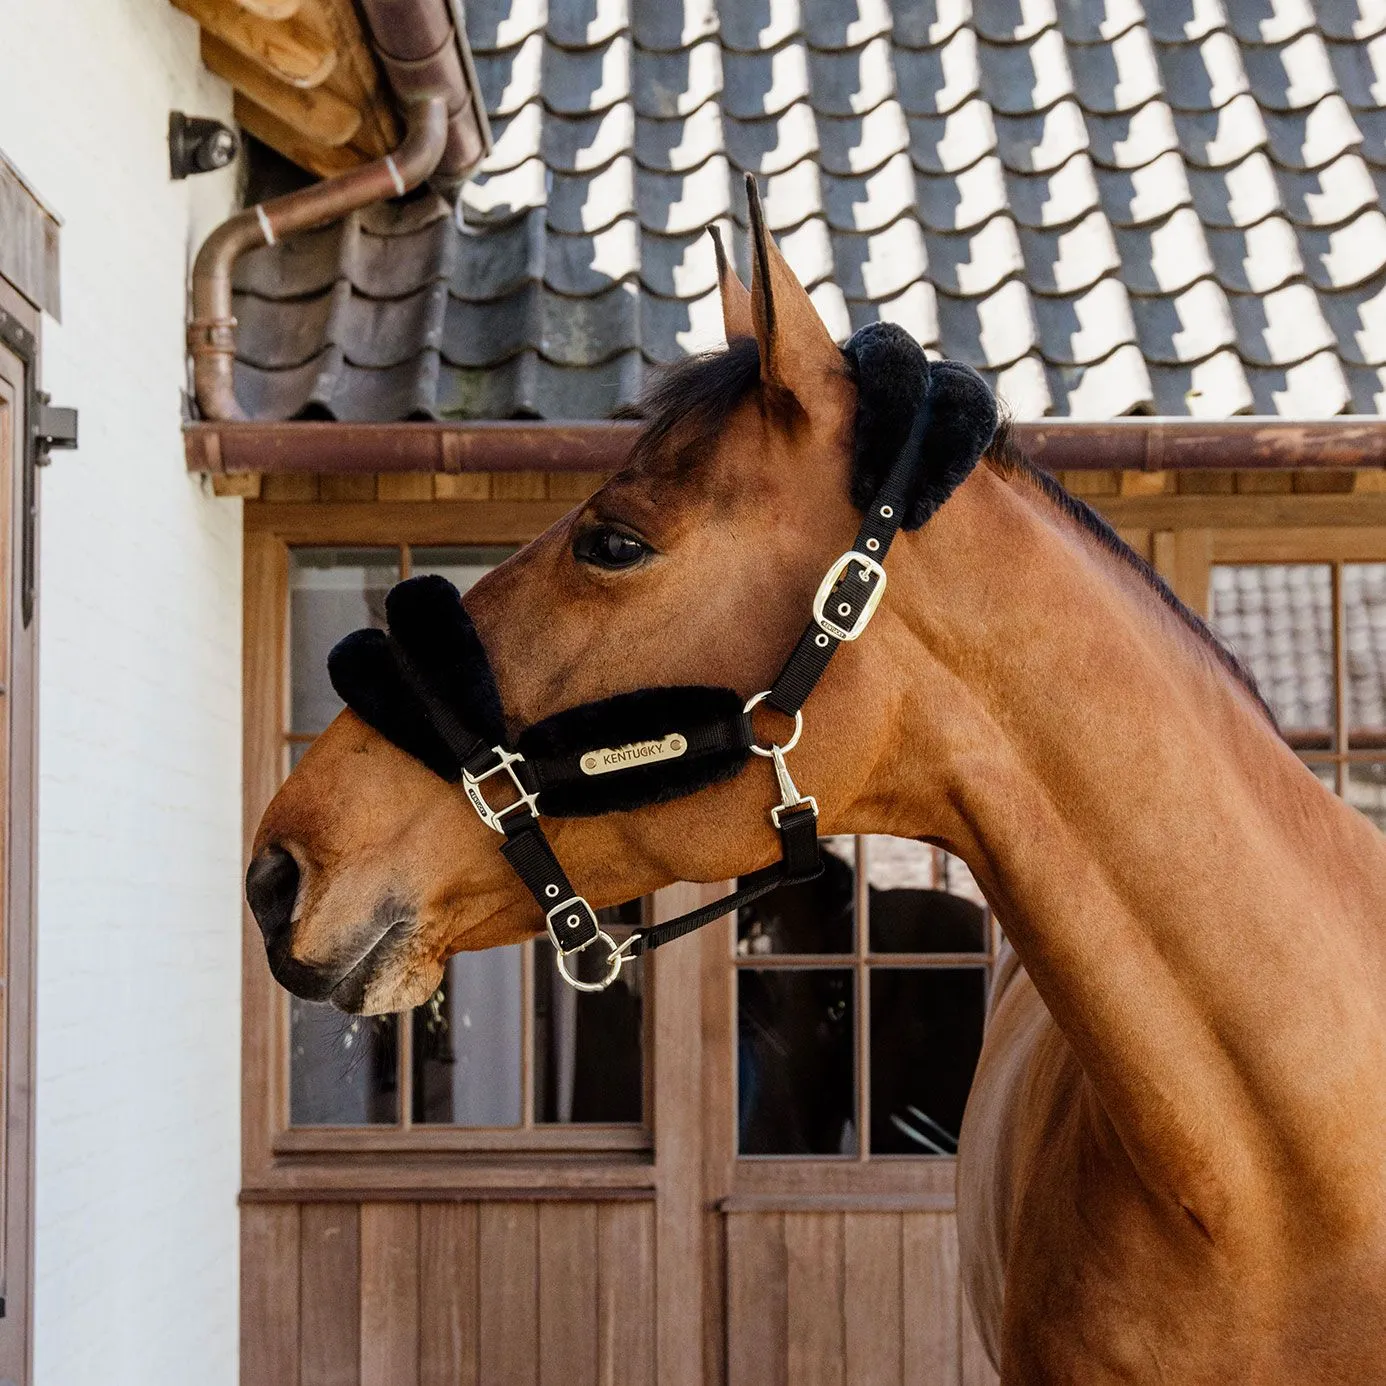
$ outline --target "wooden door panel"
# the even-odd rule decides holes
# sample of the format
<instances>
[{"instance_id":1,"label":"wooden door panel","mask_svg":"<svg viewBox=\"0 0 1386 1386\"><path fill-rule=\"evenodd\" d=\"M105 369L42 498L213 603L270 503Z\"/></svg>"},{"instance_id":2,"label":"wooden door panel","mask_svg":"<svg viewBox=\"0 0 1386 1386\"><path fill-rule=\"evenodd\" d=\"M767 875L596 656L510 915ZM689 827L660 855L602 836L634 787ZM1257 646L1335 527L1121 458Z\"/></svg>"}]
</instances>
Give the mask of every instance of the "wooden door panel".
<instances>
[{"instance_id":1,"label":"wooden door panel","mask_svg":"<svg viewBox=\"0 0 1386 1386\"><path fill-rule=\"evenodd\" d=\"M0 341L0 913L0 1172L0 1381L20 1383L29 1381L32 1217L32 1008L33 938L31 908L32 870L33 692L33 628L20 625L15 602L18 550L14 535L16 482L25 470L28 423L26 405L31 385L33 338L20 331L27 361Z\"/></svg>"}]
</instances>

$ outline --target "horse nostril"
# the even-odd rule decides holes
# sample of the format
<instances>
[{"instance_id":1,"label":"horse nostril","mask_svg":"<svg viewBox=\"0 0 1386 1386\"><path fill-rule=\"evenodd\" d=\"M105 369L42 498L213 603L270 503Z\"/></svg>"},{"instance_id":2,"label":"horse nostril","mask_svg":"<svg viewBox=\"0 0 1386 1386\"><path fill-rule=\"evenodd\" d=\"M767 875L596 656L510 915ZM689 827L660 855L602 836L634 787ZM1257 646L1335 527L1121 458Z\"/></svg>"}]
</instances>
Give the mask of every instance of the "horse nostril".
<instances>
[{"instance_id":1,"label":"horse nostril","mask_svg":"<svg viewBox=\"0 0 1386 1386\"><path fill-rule=\"evenodd\" d=\"M271 945L290 928L300 880L299 866L289 852L277 846L270 846L258 853L250 864L246 879L246 894L248 902L267 944Z\"/></svg>"}]
</instances>

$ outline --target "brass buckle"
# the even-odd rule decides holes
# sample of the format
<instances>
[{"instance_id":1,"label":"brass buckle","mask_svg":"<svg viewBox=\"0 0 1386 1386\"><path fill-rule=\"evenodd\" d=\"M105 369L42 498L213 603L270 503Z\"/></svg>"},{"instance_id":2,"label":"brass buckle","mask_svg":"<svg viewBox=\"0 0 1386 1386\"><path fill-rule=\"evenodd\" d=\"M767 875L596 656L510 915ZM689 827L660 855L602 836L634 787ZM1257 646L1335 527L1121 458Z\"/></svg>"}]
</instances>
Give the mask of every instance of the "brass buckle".
<instances>
[{"instance_id":1,"label":"brass buckle","mask_svg":"<svg viewBox=\"0 0 1386 1386\"><path fill-rule=\"evenodd\" d=\"M820 583L813 602L812 613L815 623L827 634L842 642L854 641L864 633L882 598L886 587L887 575L880 563L859 551L853 550L845 553L831 566ZM850 627L844 627L828 615L826 609L834 588L852 565L858 565L860 581L865 582L873 574L879 579L872 589L863 608L856 615ZM837 614L845 618L851 607L846 611L838 610Z\"/></svg>"},{"instance_id":2,"label":"brass buckle","mask_svg":"<svg viewBox=\"0 0 1386 1386\"><path fill-rule=\"evenodd\" d=\"M498 758L497 764L478 775L473 775L464 769L462 775L464 791L483 822L495 831L504 834L503 817L517 810L524 810L537 817L537 793L528 793L513 767L524 762L524 756L498 746L491 749ZM487 802L481 789L482 783L492 776L502 772L506 774L519 797L516 802L494 810Z\"/></svg>"}]
</instances>

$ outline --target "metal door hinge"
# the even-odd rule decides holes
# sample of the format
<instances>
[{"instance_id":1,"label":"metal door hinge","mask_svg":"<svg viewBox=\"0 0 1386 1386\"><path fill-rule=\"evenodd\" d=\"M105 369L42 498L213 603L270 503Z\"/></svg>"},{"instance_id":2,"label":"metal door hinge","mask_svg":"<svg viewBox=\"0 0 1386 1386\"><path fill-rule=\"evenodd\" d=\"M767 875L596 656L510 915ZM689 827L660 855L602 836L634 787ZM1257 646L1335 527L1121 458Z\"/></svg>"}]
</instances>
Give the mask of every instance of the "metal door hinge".
<instances>
[{"instance_id":1,"label":"metal door hinge","mask_svg":"<svg viewBox=\"0 0 1386 1386\"><path fill-rule=\"evenodd\" d=\"M36 465L47 465L50 460L49 453L53 450L72 450L78 446L78 412L75 408L53 406L49 403L50 395L41 391L37 394L32 425Z\"/></svg>"}]
</instances>

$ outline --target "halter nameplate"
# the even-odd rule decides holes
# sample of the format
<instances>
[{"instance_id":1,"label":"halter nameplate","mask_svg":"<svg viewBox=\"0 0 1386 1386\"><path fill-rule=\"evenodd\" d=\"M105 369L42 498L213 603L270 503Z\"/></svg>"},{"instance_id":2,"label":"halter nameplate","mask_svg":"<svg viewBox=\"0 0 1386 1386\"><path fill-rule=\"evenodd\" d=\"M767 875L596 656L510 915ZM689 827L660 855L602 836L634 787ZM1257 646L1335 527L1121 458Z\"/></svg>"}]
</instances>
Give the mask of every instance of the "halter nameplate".
<instances>
[{"instance_id":1,"label":"halter nameplate","mask_svg":"<svg viewBox=\"0 0 1386 1386\"><path fill-rule=\"evenodd\" d=\"M591 776L601 775L641 765L679 758L687 751L688 741L683 734L675 732L660 739L640 741L618 747L597 749L584 753L579 761L582 773Z\"/></svg>"}]
</instances>

